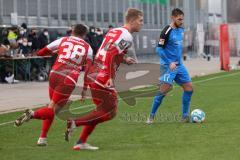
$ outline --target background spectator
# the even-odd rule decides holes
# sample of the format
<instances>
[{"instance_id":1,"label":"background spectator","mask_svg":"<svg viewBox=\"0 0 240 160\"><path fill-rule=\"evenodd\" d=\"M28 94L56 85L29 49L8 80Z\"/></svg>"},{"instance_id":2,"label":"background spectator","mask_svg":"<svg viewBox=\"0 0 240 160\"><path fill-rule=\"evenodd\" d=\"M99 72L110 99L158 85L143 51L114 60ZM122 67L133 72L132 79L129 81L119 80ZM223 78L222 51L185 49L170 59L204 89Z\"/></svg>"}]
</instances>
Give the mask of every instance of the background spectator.
<instances>
[{"instance_id":1,"label":"background spectator","mask_svg":"<svg viewBox=\"0 0 240 160\"><path fill-rule=\"evenodd\" d=\"M97 42L97 51L99 49L103 41L104 35L103 36L103 32L100 28L96 28L96 32L97 36L96 38Z\"/></svg>"},{"instance_id":2,"label":"background spectator","mask_svg":"<svg viewBox=\"0 0 240 160\"><path fill-rule=\"evenodd\" d=\"M9 42L11 47L16 48L18 47L17 40L19 32L18 27L16 26L12 26L14 27L9 28L7 38Z\"/></svg>"},{"instance_id":3,"label":"background spectator","mask_svg":"<svg viewBox=\"0 0 240 160\"><path fill-rule=\"evenodd\" d=\"M50 41L49 33L47 29L44 29L42 33L40 34L38 39L39 41L39 49L44 48Z\"/></svg>"},{"instance_id":4,"label":"background spectator","mask_svg":"<svg viewBox=\"0 0 240 160\"><path fill-rule=\"evenodd\" d=\"M109 25L107 30L106 30L104 34L105 36L108 32L110 30L114 28L113 25Z\"/></svg>"},{"instance_id":5,"label":"background spectator","mask_svg":"<svg viewBox=\"0 0 240 160\"><path fill-rule=\"evenodd\" d=\"M68 28L66 32L66 36L71 36L72 32L72 26Z\"/></svg>"},{"instance_id":6,"label":"background spectator","mask_svg":"<svg viewBox=\"0 0 240 160\"><path fill-rule=\"evenodd\" d=\"M10 48L10 44L8 40L7 39L6 37L1 44L0 42L0 57L6 57L7 56L7 52L8 52Z\"/></svg>"},{"instance_id":7,"label":"background spectator","mask_svg":"<svg viewBox=\"0 0 240 160\"><path fill-rule=\"evenodd\" d=\"M28 40L25 36L25 38L22 38L22 43L19 44L19 49L18 53L22 55L24 56L22 57L27 57L30 52L31 48L30 50L30 46L28 46Z\"/></svg>"},{"instance_id":8,"label":"background spectator","mask_svg":"<svg viewBox=\"0 0 240 160\"><path fill-rule=\"evenodd\" d=\"M28 40L31 44L32 42L31 47L31 52L35 52L39 49L40 45L39 47L40 42L39 42L37 34L38 30L36 28L32 28L28 36Z\"/></svg>"},{"instance_id":9,"label":"background spectator","mask_svg":"<svg viewBox=\"0 0 240 160\"><path fill-rule=\"evenodd\" d=\"M89 29L89 32L86 37L86 42L88 42L93 50L93 56L95 56L98 48L98 44L97 37L98 36L95 31L95 27L93 26L92 25Z\"/></svg>"}]
</instances>

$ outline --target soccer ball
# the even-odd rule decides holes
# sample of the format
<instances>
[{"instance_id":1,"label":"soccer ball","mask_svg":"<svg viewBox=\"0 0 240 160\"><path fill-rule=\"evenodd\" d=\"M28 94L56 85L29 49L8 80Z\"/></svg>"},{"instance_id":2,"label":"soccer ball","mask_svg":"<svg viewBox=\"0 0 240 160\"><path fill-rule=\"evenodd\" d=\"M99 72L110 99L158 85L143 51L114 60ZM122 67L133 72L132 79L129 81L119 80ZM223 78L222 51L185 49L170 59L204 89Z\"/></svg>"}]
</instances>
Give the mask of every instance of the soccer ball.
<instances>
[{"instance_id":1,"label":"soccer ball","mask_svg":"<svg viewBox=\"0 0 240 160\"><path fill-rule=\"evenodd\" d=\"M191 120L190 118L191 122L196 123L202 123L205 119L205 114L202 110L198 109L196 109L192 111L191 114Z\"/></svg>"}]
</instances>

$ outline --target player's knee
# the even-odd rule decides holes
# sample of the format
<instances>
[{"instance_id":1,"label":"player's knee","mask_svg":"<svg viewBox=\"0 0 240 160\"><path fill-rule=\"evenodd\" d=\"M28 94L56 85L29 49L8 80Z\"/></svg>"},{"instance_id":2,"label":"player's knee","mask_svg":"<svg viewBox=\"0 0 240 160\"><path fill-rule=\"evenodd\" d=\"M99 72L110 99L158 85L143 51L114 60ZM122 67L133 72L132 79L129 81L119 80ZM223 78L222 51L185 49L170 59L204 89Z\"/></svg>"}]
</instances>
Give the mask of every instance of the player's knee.
<instances>
[{"instance_id":1,"label":"player's knee","mask_svg":"<svg viewBox=\"0 0 240 160\"><path fill-rule=\"evenodd\" d=\"M193 86L191 82L190 82L183 84L182 87L184 91L190 91L188 92L192 91L193 93Z\"/></svg>"},{"instance_id":2,"label":"player's knee","mask_svg":"<svg viewBox=\"0 0 240 160\"><path fill-rule=\"evenodd\" d=\"M173 88L172 84L167 90L166 89L165 95L170 92Z\"/></svg>"},{"instance_id":3,"label":"player's knee","mask_svg":"<svg viewBox=\"0 0 240 160\"><path fill-rule=\"evenodd\" d=\"M54 112L55 114L56 103L54 101L50 101L49 106L48 104L48 108L51 108Z\"/></svg>"},{"instance_id":4,"label":"player's knee","mask_svg":"<svg viewBox=\"0 0 240 160\"><path fill-rule=\"evenodd\" d=\"M50 102L48 107L52 109L53 109L53 113L56 114L58 114L62 107L57 103L56 103L53 101Z\"/></svg>"},{"instance_id":5,"label":"player's knee","mask_svg":"<svg viewBox=\"0 0 240 160\"><path fill-rule=\"evenodd\" d=\"M160 86L159 89L159 93L165 96L167 95L167 93L171 91L173 87L172 86L172 85L167 86L169 87L164 87Z\"/></svg>"},{"instance_id":6,"label":"player's knee","mask_svg":"<svg viewBox=\"0 0 240 160\"><path fill-rule=\"evenodd\" d=\"M188 87L184 88L184 91L187 92L192 92L193 93L194 92L193 87Z\"/></svg>"},{"instance_id":7,"label":"player's knee","mask_svg":"<svg viewBox=\"0 0 240 160\"><path fill-rule=\"evenodd\" d=\"M54 112L56 114L58 114L62 108L62 107L57 105L56 107L55 105Z\"/></svg>"}]
</instances>

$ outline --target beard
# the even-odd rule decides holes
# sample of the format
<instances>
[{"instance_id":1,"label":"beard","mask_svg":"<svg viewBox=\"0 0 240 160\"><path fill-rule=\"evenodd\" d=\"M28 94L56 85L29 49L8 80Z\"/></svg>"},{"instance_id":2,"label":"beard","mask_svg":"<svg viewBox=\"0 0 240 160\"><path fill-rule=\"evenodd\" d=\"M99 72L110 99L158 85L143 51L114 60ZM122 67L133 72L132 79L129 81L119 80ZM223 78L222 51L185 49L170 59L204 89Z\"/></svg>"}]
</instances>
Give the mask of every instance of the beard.
<instances>
[{"instance_id":1,"label":"beard","mask_svg":"<svg viewBox=\"0 0 240 160\"><path fill-rule=\"evenodd\" d=\"M181 24L179 24L175 22L176 23L174 23L177 28L181 27L182 26L182 22Z\"/></svg>"}]
</instances>

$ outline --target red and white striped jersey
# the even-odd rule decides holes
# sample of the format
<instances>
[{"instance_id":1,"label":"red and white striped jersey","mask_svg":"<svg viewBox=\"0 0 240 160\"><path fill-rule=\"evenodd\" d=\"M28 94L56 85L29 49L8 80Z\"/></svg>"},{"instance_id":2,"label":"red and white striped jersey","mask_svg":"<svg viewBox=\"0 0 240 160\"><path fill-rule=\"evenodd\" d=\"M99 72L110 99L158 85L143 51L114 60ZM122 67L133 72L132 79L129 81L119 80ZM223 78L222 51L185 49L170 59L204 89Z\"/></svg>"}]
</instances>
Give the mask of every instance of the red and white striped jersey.
<instances>
[{"instance_id":1,"label":"red and white striped jersey","mask_svg":"<svg viewBox=\"0 0 240 160\"><path fill-rule=\"evenodd\" d=\"M58 56L53 67L52 66L52 71L55 71L63 73L67 75L74 74L79 74L82 69L82 68L86 63L87 59L91 60L92 62L92 56L93 52L89 44L82 39L77 37L71 36L69 37L65 37L58 39L46 46L47 49L53 52L57 51Z\"/></svg>"},{"instance_id":2,"label":"red and white striped jersey","mask_svg":"<svg viewBox=\"0 0 240 160\"><path fill-rule=\"evenodd\" d=\"M110 30L106 35L95 57L94 62L94 71L96 75L94 76L93 69L91 72L89 76L93 78L94 79L96 79L97 83L101 83L103 85L107 85L108 82L110 78L114 79L115 78L115 74L120 64L123 60L124 56L127 52L128 48L132 45L133 41L133 38L131 34L127 29L128 28L121 27L119 28L115 28Z\"/></svg>"}]
</instances>

